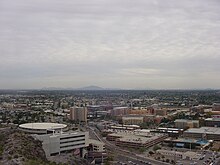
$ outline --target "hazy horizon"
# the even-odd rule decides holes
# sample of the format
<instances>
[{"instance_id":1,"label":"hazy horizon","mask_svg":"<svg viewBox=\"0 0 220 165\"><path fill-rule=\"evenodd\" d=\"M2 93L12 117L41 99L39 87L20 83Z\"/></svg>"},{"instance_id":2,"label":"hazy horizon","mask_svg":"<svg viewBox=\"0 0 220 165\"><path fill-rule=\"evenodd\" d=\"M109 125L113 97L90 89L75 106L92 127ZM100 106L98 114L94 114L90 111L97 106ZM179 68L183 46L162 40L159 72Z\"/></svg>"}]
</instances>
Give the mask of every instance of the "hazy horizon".
<instances>
[{"instance_id":1,"label":"hazy horizon","mask_svg":"<svg viewBox=\"0 0 220 165\"><path fill-rule=\"evenodd\" d=\"M35 1L31 0L0 0L0 89L40 89L46 87L71 88L79 88L91 85L99 86L105 88L140 89L205 89L209 88L214 89L220 89L220 0L186 0L182 1L170 0L92 0L88 1L84 0L39 0Z\"/></svg>"}]
</instances>

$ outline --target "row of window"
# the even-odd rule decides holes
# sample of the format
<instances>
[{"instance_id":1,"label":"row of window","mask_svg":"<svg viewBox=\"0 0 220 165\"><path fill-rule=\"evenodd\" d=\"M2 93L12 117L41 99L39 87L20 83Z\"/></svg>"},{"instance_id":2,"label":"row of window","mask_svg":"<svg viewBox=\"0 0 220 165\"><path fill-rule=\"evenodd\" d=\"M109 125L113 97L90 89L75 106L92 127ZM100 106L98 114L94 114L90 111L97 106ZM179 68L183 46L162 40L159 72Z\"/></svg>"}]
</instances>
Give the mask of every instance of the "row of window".
<instances>
[{"instance_id":1,"label":"row of window","mask_svg":"<svg viewBox=\"0 0 220 165\"><path fill-rule=\"evenodd\" d=\"M65 146L64 146L59 147L61 148L74 147L74 146L85 145L85 143L78 143L80 144L76 144Z\"/></svg>"},{"instance_id":2,"label":"row of window","mask_svg":"<svg viewBox=\"0 0 220 165\"><path fill-rule=\"evenodd\" d=\"M85 137L85 135L77 135L79 136L74 136L64 137L60 138L60 140L69 139L81 137Z\"/></svg>"},{"instance_id":3,"label":"row of window","mask_svg":"<svg viewBox=\"0 0 220 165\"><path fill-rule=\"evenodd\" d=\"M68 141L60 142L60 144L69 143L80 141L85 141L85 139L80 139L78 140L74 140Z\"/></svg>"}]
</instances>

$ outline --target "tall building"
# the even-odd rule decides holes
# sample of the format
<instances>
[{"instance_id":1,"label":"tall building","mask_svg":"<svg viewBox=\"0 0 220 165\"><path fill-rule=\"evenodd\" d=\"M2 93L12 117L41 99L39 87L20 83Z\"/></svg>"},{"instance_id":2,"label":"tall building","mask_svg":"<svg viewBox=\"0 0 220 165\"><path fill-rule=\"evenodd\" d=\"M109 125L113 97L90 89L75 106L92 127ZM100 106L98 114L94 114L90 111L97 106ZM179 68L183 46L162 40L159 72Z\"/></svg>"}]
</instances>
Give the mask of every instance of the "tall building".
<instances>
[{"instance_id":1,"label":"tall building","mask_svg":"<svg viewBox=\"0 0 220 165\"><path fill-rule=\"evenodd\" d=\"M130 110L128 107L116 107L111 110L111 115L114 116L126 115L129 114Z\"/></svg>"},{"instance_id":2,"label":"tall building","mask_svg":"<svg viewBox=\"0 0 220 165\"><path fill-rule=\"evenodd\" d=\"M71 108L70 109L70 119L73 120L81 122L83 122L87 123L87 112L88 114L87 109L86 107L73 107Z\"/></svg>"}]
</instances>

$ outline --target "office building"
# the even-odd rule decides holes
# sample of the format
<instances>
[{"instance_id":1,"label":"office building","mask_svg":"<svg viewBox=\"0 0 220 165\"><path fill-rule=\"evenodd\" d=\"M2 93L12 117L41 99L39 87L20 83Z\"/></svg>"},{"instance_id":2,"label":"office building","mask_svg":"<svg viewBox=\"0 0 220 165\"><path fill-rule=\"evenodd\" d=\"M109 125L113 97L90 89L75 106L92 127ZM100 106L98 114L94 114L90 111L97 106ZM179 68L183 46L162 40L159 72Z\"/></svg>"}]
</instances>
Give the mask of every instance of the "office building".
<instances>
[{"instance_id":1,"label":"office building","mask_svg":"<svg viewBox=\"0 0 220 165\"><path fill-rule=\"evenodd\" d=\"M136 125L144 123L143 122L143 118L145 117L137 116L129 116L131 117L127 116L129 117L125 116L127 117L122 117L122 123L126 125Z\"/></svg>"},{"instance_id":2,"label":"office building","mask_svg":"<svg viewBox=\"0 0 220 165\"><path fill-rule=\"evenodd\" d=\"M166 116L167 114L167 110L165 109L155 109L154 111L155 115L162 116Z\"/></svg>"},{"instance_id":3,"label":"office building","mask_svg":"<svg viewBox=\"0 0 220 165\"><path fill-rule=\"evenodd\" d=\"M83 148L88 147L89 145L88 136L89 138L89 133L87 132L69 132L67 133L48 134L40 135L33 135L33 137L41 141L42 141L42 146L44 150L47 157L55 154L59 154L66 151L73 151L77 149L81 150L80 151L80 155L82 158L83 154Z\"/></svg>"},{"instance_id":4,"label":"office building","mask_svg":"<svg viewBox=\"0 0 220 165\"><path fill-rule=\"evenodd\" d=\"M83 153L83 148L87 147L89 144L88 138L90 133L86 132L81 132L77 131L73 132L62 132L68 130L67 125L63 124L55 123L25 123L27 124L23 124L19 125L19 130L20 130L24 132L32 134L33 137L41 141L42 141L42 146L44 150L47 157L54 154L60 154L61 152L70 151L77 149L81 150L80 151L80 154L82 157Z\"/></svg>"},{"instance_id":5,"label":"office building","mask_svg":"<svg viewBox=\"0 0 220 165\"><path fill-rule=\"evenodd\" d=\"M175 128L183 129L192 128L198 128L199 126L199 121L197 120L189 120L181 119L177 119L173 122L175 123Z\"/></svg>"},{"instance_id":6,"label":"office building","mask_svg":"<svg viewBox=\"0 0 220 165\"><path fill-rule=\"evenodd\" d=\"M143 147L147 148L152 146L161 142L166 138L169 136L165 134L150 133L150 131L146 132L141 131L137 130L130 132L120 132L109 134L107 136L107 140L111 141L115 141L115 143L117 146L124 147L128 147L135 148L139 149L139 148Z\"/></svg>"},{"instance_id":7,"label":"office building","mask_svg":"<svg viewBox=\"0 0 220 165\"><path fill-rule=\"evenodd\" d=\"M70 119L73 120L80 122L84 122L87 123L87 108L85 107L73 107L71 108L70 109Z\"/></svg>"},{"instance_id":8,"label":"office building","mask_svg":"<svg viewBox=\"0 0 220 165\"><path fill-rule=\"evenodd\" d=\"M176 151L172 150L173 151L168 150L164 150L160 149L156 151L157 153L162 155L171 157L175 157L183 159L192 160L197 160L199 159L201 155L196 153L196 152L189 151L183 152Z\"/></svg>"},{"instance_id":9,"label":"office building","mask_svg":"<svg viewBox=\"0 0 220 165\"><path fill-rule=\"evenodd\" d=\"M220 111L220 103L214 103L212 106L212 110L215 111Z\"/></svg>"},{"instance_id":10,"label":"office building","mask_svg":"<svg viewBox=\"0 0 220 165\"><path fill-rule=\"evenodd\" d=\"M129 114L130 110L128 107L116 107L111 110L111 115L114 116L118 116L125 115Z\"/></svg>"},{"instance_id":11,"label":"office building","mask_svg":"<svg viewBox=\"0 0 220 165\"><path fill-rule=\"evenodd\" d=\"M191 128L185 131L184 130L183 137L187 138L198 139L213 140L215 140L220 141L220 128L210 127L203 127L199 128Z\"/></svg>"},{"instance_id":12,"label":"office building","mask_svg":"<svg viewBox=\"0 0 220 165\"><path fill-rule=\"evenodd\" d=\"M105 144L102 142L97 140L91 139L89 139L89 144L92 149L92 151L97 152L105 152Z\"/></svg>"},{"instance_id":13,"label":"office building","mask_svg":"<svg viewBox=\"0 0 220 165\"><path fill-rule=\"evenodd\" d=\"M212 118L209 118L205 119L204 125L208 127L220 127L220 116L219 115L216 115L212 116Z\"/></svg>"}]
</instances>

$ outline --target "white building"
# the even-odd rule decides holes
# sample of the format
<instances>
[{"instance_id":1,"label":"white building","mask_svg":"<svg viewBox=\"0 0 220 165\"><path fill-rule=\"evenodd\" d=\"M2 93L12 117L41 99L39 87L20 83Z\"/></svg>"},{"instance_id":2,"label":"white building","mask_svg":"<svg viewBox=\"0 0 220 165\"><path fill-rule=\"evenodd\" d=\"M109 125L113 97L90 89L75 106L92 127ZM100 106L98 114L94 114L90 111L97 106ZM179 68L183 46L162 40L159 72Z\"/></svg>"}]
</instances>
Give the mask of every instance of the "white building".
<instances>
[{"instance_id":1,"label":"white building","mask_svg":"<svg viewBox=\"0 0 220 165\"><path fill-rule=\"evenodd\" d=\"M196 153L197 152L188 151L184 152L180 152L173 150L172 151L168 150L164 150L160 149L162 150L157 150L157 154L158 152L159 154L171 157L177 157L183 159L194 160L198 160L201 155Z\"/></svg>"},{"instance_id":2,"label":"white building","mask_svg":"<svg viewBox=\"0 0 220 165\"><path fill-rule=\"evenodd\" d=\"M46 156L49 156L55 154L60 154L61 152L74 150L75 149L81 149L81 157L82 155L82 149L88 146L89 145L88 136L89 138L89 133L87 132L71 132L67 133L51 134L37 135L33 135L33 137L41 141L42 141L42 145L45 152Z\"/></svg>"},{"instance_id":3,"label":"white building","mask_svg":"<svg viewBox=\"0 0 220 165\"><path fill-rule=\"evenodd\" d=\"M68 129L67 126L68 125L56 123L27 123L19 125L19 130L32 134L45 134L52 133L54 132L59 133L63 131L66 131Z\"/></svg>"},{"instance_id":4,"label":"white building","mask_svg":"<svg viewBox=\"0 0 220 165\"><path fill-rule=\"evenodd\" d=\"M105 151L105 147L103 142L97 140L91 139L89 139L89 143L92 147L92 150L95 152L104 152Z\"/></svg>"}]
</instances>

